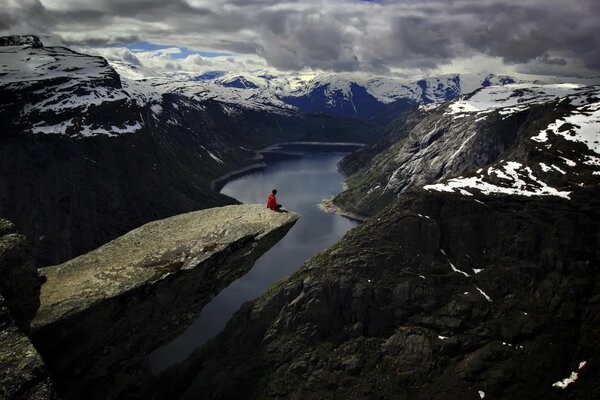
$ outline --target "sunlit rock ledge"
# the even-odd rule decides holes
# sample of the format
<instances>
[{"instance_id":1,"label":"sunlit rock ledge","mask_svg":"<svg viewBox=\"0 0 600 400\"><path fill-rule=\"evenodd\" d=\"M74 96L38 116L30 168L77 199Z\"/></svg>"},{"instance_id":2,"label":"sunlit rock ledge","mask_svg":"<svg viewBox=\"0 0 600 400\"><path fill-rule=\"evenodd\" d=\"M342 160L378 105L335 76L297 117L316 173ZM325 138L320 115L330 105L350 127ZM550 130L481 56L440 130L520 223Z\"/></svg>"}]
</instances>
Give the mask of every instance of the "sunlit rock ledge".
<instances>
[{"instance_id":1,"label":"sunlit rock ledge","mask_svg":"<svg viewBox=\"0 0 600 400\"><path fill-rule=\"evenodd\" d=\"M92 382L106 375L109 368L113 373L135 364L146 354L180 334L197 316L203 306L221 290L250 269L257 258L280 240L299 218L299 214L274 212L261 205L235 205L183 214L146 224L95 250L62 264L41 269L48 281L41 288L41 306L32 323L33 341L57 378L59 385L75 397L82 395L84 388L93 389Z\"/></svg>"}]
</instances>

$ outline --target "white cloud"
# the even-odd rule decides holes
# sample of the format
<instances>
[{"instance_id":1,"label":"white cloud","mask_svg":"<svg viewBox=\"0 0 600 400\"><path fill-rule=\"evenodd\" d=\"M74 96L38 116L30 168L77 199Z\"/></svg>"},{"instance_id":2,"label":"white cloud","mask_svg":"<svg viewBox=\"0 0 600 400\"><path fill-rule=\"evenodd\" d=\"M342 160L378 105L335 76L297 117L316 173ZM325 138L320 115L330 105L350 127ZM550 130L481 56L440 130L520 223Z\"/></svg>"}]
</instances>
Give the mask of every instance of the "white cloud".
<instances>
[{"instance_id":1,"label":"white cloud","mask_svg":"<svg viewBox=\"0 0 600 400\"><path fill-rule=\"evenodd\" d=\"M266 63L263 58L253 55L239 55L233 56L227 55L211 57L204 57L196 52L180 58L173 58L182 54L182 49L175 47L150 51L137 51L122 47L87 48L83 47L77 49L85 53L103 56L110 61L114 61L130 63L144 67L147 71L146 75L152 75L152 71L159 73L174 71L195 75L210 71L222 71L235 72L252 71L277 72Z\"/></svg>"},{"instance_id":2,"label":"white cloud","mask_svg":"<svg viewBox=\"0 0 600 400\"><path fill-rule=\"evenodd\" d=\"M306 69L404 74L415 71L427 73L453 68L478 69L464 60L482 61L493 72L524 71L565 75L598 75L600 71L600 30L596 27L600 14L600 3L596 0L530 0L517 3L506 0L464 0L453 2L430 0L412 0L367 2L355 0L284 0L277 2L262 0L174 0L167 2L160 0L8 0L0 20L0 30L4 33L31 33L60 35L69 46L121 47L126 44L140 41L177 46L197 50L235 53L248 59L236 58L236 68L246 65L265 65L282 70ZM185 68L193 66L178 60L171 60L171 66Z\"/></svg>"}]
</instances>

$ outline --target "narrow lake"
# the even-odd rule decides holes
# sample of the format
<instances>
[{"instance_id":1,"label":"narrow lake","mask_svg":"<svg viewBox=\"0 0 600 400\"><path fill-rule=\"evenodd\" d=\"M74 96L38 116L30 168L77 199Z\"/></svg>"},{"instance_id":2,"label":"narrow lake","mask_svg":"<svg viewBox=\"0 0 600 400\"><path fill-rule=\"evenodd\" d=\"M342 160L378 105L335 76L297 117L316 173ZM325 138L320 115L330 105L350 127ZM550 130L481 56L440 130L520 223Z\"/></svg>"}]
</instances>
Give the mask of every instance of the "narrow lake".
<instances>
[{"instance_id":1,"label":"narrow lake","mask_svg":"<svg viewBox=\"0 0 600 400\"><path fill-rule=\"evenodd\" d=\"M238 279L220 293L204 307L198 319L181 335L172 342L150 354L146 360L153 373L158 373L172 365L183 360L197 348L221 331L231 317L244 302L257 298L276 281L289 275L305 261L319 251L332 245L358 223L345 217L323 212L318 206L321 201L342 191L343 176L337 171L337 163L350 151L348 147L297 145L283 145L276 153L265 153L266 168L237 177L224 185L220 192L235 198L244 203L266 203L267 196L274 187L278 190L277 199L285 208L301 213L301 218L283 239L260 258L249 273Z\"/></svg>"}]
</instances>

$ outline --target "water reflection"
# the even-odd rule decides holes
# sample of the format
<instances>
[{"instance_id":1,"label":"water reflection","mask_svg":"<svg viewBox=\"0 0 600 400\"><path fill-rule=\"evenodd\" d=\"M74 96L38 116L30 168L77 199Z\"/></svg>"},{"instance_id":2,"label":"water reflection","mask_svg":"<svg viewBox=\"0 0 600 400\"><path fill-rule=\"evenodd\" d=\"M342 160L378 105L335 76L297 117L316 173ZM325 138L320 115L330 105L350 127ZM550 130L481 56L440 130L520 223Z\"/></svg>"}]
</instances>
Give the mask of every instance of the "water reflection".
<instances>
[{"instance_id":1,"label":"water reflection","mask_svg":"<svg viewBox=\"0 0 600 400\"><path fill-rule=\"evenodd\" d=\"M273 188L278 189L277 200L287 208L298 212L302 215L297 223L283 239L258 260L250 272L233 283L214 298L203 310L197 321L184 333L171 343L153 352L148 358L148 362L153 372L158 372L179 361L183 360L195 349L222 330L235 311L245 302L259 296L276 281L289 275L305 261L320 250L330 246L340 239L346 231L355 226L356 222L343 217L322 212L318 207L320 200L341 192L343 177L337 172L337 162L347 154L339 152L324 152L294 151L300 158L268 161L266 169L245 175L227 183L220 191L245 203L266 203L266 197Z\"/></svg>"}]
</instances>

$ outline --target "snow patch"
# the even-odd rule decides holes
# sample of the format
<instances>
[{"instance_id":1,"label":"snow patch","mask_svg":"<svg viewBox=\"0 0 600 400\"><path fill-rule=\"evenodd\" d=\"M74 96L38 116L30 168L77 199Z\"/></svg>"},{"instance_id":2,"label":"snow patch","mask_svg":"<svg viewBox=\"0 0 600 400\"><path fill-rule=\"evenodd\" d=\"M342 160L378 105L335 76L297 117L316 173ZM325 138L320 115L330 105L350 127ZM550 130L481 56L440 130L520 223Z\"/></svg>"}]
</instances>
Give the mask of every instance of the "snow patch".
<instances>
[{"instance_id":1,"label":"snow patch","mask_svg":"<svg viewBox=\"0 0 600 400\"><path fill-rule=\"evenodd\" d=\"M488 302L492 302L492 300L483 290L476 286L475 287L484 297Z\"/></svg>"},{"instance_id":2,"label":"snow patch","mask_svg":"<svg viewBox=\"0 0 600 400\"><path fill-rule=\"evenodd\" d=\"M577 163L571 160L561 156L559 156L566 164L567 166L572 167L576 166L577 164Z\"/></svg>"},{"instance_id":3,"label":"snow patch","mask_svg":"<svg viewBox=\"0 0 600 400\"><path fill-rule=\"evenodd\" d=\"M456 268L452 262L450 261L445 252L443 249L440 249L440 251L446 258L453 271L461 274L465 276L465 277L469 277L470 275L463 271Z\"/></svg>"},{"instance_id":4,"label":"snow patch","mask_svg":"<svg viewBox=\"0 0 600 400\"><path fill-rule=\"evenodd\" d=\"M578 378L579 377L579 373L575 371L574 371L572 372L571 372L570 376L562 380L556 382L552 384L553 387L557 387L558 388L563 389L567 388L570 384L574 383ZM578 366L578 370L581 370L587 363L587 361L581 361Z\"/></svg>"},{"instance_id":5,"label":"snow patch","mask_svg":"<svg viewBox=\"0 0 600 400\"><path fill-rule=\"evenodd\" d=\"M469 188L477 190L486 195L494 193L525 196L527 197L536 196L555 196L569 199L570 192L557 190L536 177L530 167L525 167L520 163L512 161L507 161L499 168L488 167L486 174L464 178L453 178L444 183L430 184L422 188L429 191L433 190L443 192L455 192L461 193L461 189ZM492 183L486 181L492 173L502 180L501 181Z\"/></svg>"}]
</instances>

